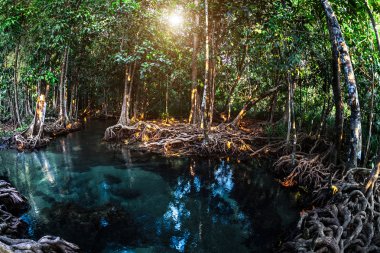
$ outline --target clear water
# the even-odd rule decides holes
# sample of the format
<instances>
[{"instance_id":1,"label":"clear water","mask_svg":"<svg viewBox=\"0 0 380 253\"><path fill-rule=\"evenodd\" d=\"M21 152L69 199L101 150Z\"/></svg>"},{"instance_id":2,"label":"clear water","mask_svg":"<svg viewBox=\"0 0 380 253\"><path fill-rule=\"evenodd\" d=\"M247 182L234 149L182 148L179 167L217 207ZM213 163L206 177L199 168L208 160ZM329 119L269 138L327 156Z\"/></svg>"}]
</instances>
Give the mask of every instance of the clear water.
<instances>
[{"instance_id":1,"label":"clear water","mask_svg":"<svg viewBox=\"0 0 380 253\"><path fill-rule=\"evenodd\" d=\"M36 239L47 234L54 234L77 244L86 252L117 252L121 253L134 252L272 252L285 235L295 224L298 214L292 193L281 188L267 172L266 165L253 162L242 162L219 159L170 159L147 153L129 151L128 149L100 142L105 128L110 122L93 121L85 130L55 140L46 150L30 153L19 153L10 150L0 151L0 175L6 177L30 200L31 210L21 218L29 224L29 236Z\"/></svg>"}]
</instances>

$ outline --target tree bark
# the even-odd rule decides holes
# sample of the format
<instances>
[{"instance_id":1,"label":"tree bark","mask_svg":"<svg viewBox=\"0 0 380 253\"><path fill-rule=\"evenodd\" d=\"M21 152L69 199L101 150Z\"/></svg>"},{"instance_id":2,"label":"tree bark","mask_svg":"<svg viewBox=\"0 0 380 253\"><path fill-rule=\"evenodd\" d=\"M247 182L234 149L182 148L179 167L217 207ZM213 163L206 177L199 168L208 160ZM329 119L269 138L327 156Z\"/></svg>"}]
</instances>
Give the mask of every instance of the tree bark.
<instances>
[{"instance_id":1,"label":"tree bark","mask_svg":"<svg viewBox=\"0 0 380 253\"><path fill-rule=\"evenodd\" d=\"M206 129L207 127L207 117L206 106L207 98L208 94L207 93L209 82L209 64L210 60L209 53L210 55L209 48L209 15L208 4L208 0L205 0L205 51L206 49L205 56L205 78L203 94L202 99L200 119L200 125L201 129ZM207 131L204 131L206 138Z\"/></svg>"},{"instance_id":2,"label":"tree bark","mask_svg":"<svg viewBox=\"0 0 380 253\"><path fill-rule=\"evenodd\" d=\"M19 110L18 99L18 67L19 49L19 44L16 45L15 53L15 57L14 72L14 111L16 118L16 122L17 126L21 126L21 122Z\"/></svg>"},{"instance_id":3,"label":"tree bark","mask_svg":"<svg viewBox=\"0 0 380 253\"><path fill-rule=\"evenodd\" d=\"M344 121L343 114L343 101L341 87L341 80L340 76L341 74L341 70L339 62L339 53L338 49L337 44L333 35L330 31L330 40L335 42L332 45L332 68L333 72L332 87L334 97L335 109L335 126L336 130L335 137L335 164L337 164L339 160L343 138Z\"/></svg>"},{"instance_id":4,"label":"tree bark","mask_svg":"<svg viewBox=\"0 0 380 253\"><path fill-rule=\"evenodd\" d=\"M131 77L130 75L132 66L131 64L126 64L125 73L124 89L123 100L122 108L120 116L118 123L119 124L123 125L127 125L129 122L129 120L127 120L127 112L129 91L129 84Z\"/></svg>"},{"instance_id":5,"label":"tree bark","mask_svg":"<svg viewBox=\"0 0 380 253\"><path fill-rule=\"evenodd\" d=\"M197 69L198 52L199 42L198 29L200 21L200 16L199 18L198 10L196 10L196 13L194 19L195 27L193 37L193 44L192 63L191 67L192 71L192 77L191 98L191 109L189 119L189 123L198 124L199 122L199 100L200 100L198 92L198 67ZM194 4L197 9L199 5L199 0L194 0Z\"/></svg>"},{"instance_id":6,"label":"tree bark","mask_svg":"<svg viewBox=\"0 0 380 253\"><path fill-rule=\"evenodd\" d=\"M278 92L277 92L275 93L274 94L272 100L271 106L270 113L269 123L272 124L274 120L274 116L276 111L277 103L278 96Z\"/></svg>"},{"instance_id":7,"label":"tree bark","mask_svg":"<svg viewBox=\"0 0 380 253\"><path fill-rule=\"evenodd\" d=\"M365 154L363 164L364 168L368 162L369 156L370 144L372 135L372 131L374 116L374 108L375 88L375 82L374 78L373 78L372 82L371 93L371 100L370 109L368 137L366 146L365 150ZM380 55L380 41L379 34L377 29L377 25L374 18L373 14L367 0L364 0L366 7L367 12L371 20L371 22L376 38L376 42L379 55ZM374 77L373 67L372 65L372 73L373 77Z\"/></svg>"},{"instance_id":8,"label":"tree bark","mask_svg":"<svg viewBox=\"0 0 380 253\"><path fill-rule=\"evenodd\" d=\"M68 122L67 109L67 99L66 80L67 80L66 75L67 68L68 52L68 47L65 47L64 55L62 60L61 69L60 81L59 88L59 120L58 120L61 125L65 127L67 122Z\"/></svg>"},{"instance_id":9,"label":"tree bark","mask_svg":"<svg viewBox=\"0 0 380 253\"><path fill-rule=\"evenodd\" d=\"M326 0L321 0L322 5L326 14L327 19L330 33L332 33L334 40L330 42L333 44L336 42L344 72L345 77L345 81L348 88L348 103L350 107L351 112L350 127L350 147L348 160L348 164L350 168L357 167L357 160L361 158L362 139L361 117L359 100L355 77L348 46L345 41L339 24L335 14L332 9L330 3Z\"/></svg>"},{"instance_id":10,"label":"tree bark","mask_svg":"<svg viewBox=\"0 0 380 253\"><path fill-rule=\"evenodd\" d=\"M216 67L216 54L217 46L215 40L215 22L214 20L213 24L211 41L212 47L211 67L211 83L210 96L209 115L209 126L207 127L211 128L213 121L215 103L215 99L216 81L217 72Z\"/></svg>"},{"instance_id":11,"label":"tree bark","mask_svg":"<svg viewBox=\"0 0 380 253\"><path fill-rule=\"evenodd\" d=\"M49 86L46 82L45 80L41 80L39 85L37 102L36 104L36 108L34 118L28 129L24 134L27 138L36 138L37 142L40 139L43 133L43 130L45 119L47 103L47 99L49 91Z\"/></svg>"},{"instance_id":12,"label":"tree bark","mask_svg":"<svg viewBox=\"0 0 380 253\"><path fill-rule=\"evenodd\" d=\"M380 39L378 31L376 22L371 9L369 5L367 0L364 0L366 6L367 12L371 20L371 22L373 29L375 33L377 45L377 47L380 54Z\"/></svg>"}]
</instances>

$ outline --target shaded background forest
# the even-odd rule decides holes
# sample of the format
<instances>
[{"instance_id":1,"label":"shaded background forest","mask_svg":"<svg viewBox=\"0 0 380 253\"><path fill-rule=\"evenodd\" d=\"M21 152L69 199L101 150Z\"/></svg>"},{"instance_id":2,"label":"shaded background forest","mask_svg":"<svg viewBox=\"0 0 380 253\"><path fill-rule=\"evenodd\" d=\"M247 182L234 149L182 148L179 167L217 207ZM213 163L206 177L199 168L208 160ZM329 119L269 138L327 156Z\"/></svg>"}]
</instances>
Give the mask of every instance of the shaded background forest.
<instances>
[{"instance_id":1,"label":"shaded background forest","mask_svg":"<svg viewBox=\"0 0 380 253\"><path fill-rule=\"evenodd\" d=\"M112 1L66 0L44 1L40 0L22 1L1 0L0 6L0 122L22 129L28 126L34 114L39 84L42 80L50 86L47 102L47 117L57 117L60 104L66 104L68 118L75 119L82 113L91 111L99 115L118 116L122 107L126 65L133 69L128 77L132 79L130 116L135 119L188 119L191 106L192 68L196 68L197 95L201 97L204 83L205 41L205 7L203 1L164 1L124 0ZM265 128L266 134L285 136L287 130L288 82L294 83L294 116L297 128L305 132L333 139L336 131L334 101L332 86L334 79L334 62L325 13L319 1L288 0L276 1L218 1L209 2L210 75L210 101L215 101L212 118L217 122L231 121L246 103L277 87L281 87L269 94L249 112L252 119L269 121ZM374 0L366 2L359 0L331 1L350 51L355 71L362 113L363 140L364 152L367 145L371 114L374 115L369 157L376 153L379 146L380 120L378 116L379 51L369 12L373 13L375 22L380 24L380 2ZM184 18L184 23L176 26L167 21L172 12L179 12ZM349 108L344 97L343 109L345 122L349 121ZM61 82L67 90L67 97L60 98L59 88ZM340 74L342 93L346 97L343 74ZM345 123L345 141L349 135L349 124ZM199 41L194 49L194 35Z\"/></svg>"}]
</instances>

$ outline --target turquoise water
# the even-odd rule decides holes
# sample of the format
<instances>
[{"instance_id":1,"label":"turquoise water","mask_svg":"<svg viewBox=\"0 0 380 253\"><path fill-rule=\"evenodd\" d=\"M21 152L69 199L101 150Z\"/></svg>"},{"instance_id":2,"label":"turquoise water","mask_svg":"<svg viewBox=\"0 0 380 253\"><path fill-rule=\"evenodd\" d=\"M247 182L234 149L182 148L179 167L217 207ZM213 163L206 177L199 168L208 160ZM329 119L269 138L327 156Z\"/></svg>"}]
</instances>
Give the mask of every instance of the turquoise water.
<instances>
[{"instance_id":1,"label":"turquoise water","mask_svg":"<svg viewBox=\"0 0 380 253\"><path fill-rule=\"evenodd\" d=\"M158 155L128 150L124 147L102 143L101 139L105 129L112 122L94 121L84 130L55 140L47 149L39 152L23 153L7 150L0 152L0 175L9 179L29 200L31 207L30 211L21 217L29 224L28 236L36 239L46 234L54 234L77 244L86 252L232 252L271 252L296 222L298 214L292 194L279 186L267 171L266 165L253 161L248 162L230 161L223 159L164 158Z\"/></svg>"}]
</instances>

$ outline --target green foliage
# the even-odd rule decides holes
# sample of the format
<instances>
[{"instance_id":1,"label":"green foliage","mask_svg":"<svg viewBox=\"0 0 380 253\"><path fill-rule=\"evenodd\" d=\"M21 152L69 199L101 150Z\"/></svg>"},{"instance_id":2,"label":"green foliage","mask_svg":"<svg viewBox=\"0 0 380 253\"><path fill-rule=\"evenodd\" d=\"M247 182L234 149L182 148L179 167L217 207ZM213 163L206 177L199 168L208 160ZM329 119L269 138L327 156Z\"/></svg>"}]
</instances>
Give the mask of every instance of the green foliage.
<instances>
[{"instance_id":1,"label":"green foliage","mask_svg":"<svg viewBox=\"0 0 380 253\"><path fill-rule=\"evenodd\" d=\"M265 126L264 131L265 135L269 137L285 137L287 132L287 125L281 122L279 122L275 124L270 124Z\"/></svg>"}]
</instances>

